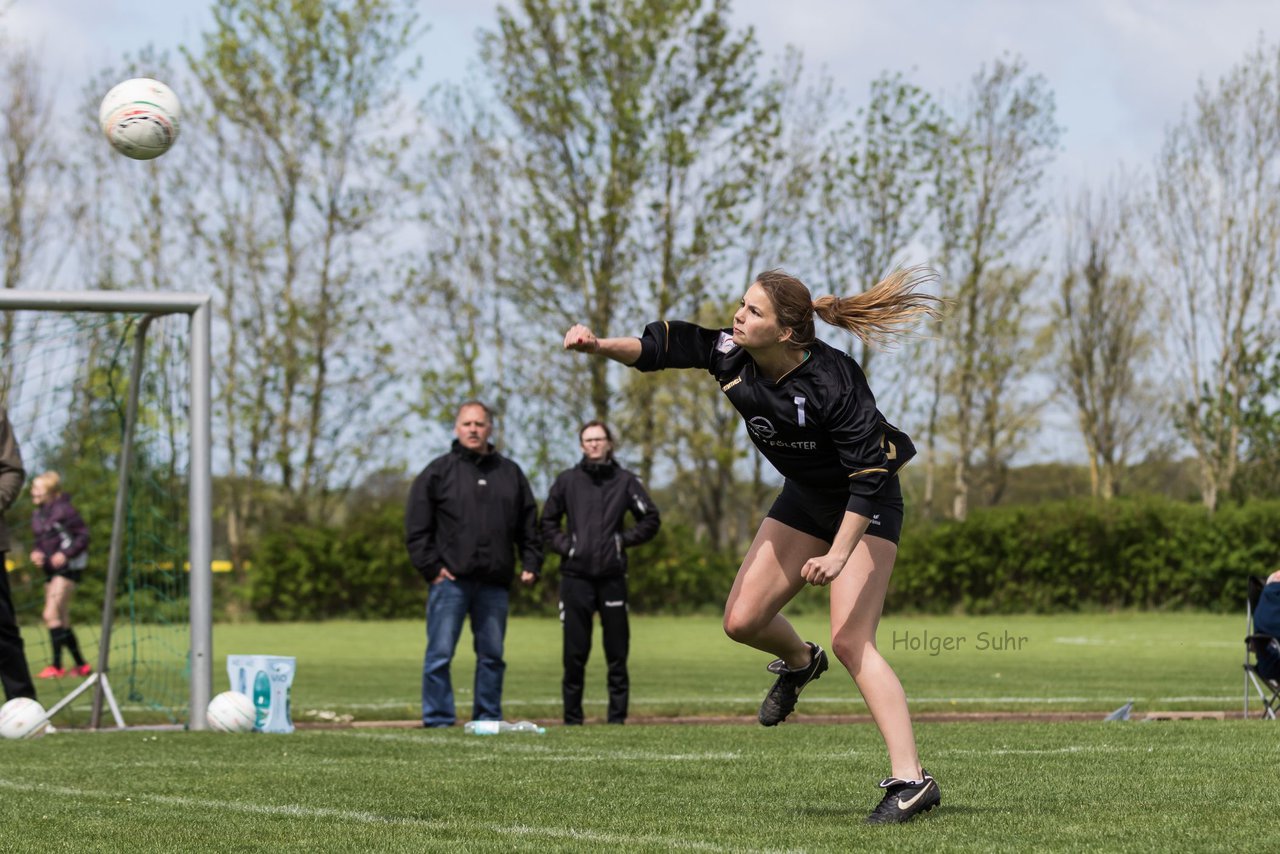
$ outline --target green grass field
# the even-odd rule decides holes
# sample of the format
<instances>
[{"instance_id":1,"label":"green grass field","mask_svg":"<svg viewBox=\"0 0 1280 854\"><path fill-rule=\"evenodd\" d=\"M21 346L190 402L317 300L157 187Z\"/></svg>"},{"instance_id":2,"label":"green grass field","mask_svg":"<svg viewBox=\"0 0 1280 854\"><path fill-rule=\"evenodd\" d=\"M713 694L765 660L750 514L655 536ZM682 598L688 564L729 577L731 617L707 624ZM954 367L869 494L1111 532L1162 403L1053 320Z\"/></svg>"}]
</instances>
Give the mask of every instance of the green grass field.
<instances>
[{"instance_id":1,"label":"green grass field","mask_svg":"<svg viewBox=\"0 0 1280 854\"><path fill-rule=\"evenodd\" d=\"M549 728L545 735L468 736L461 730L394 728L302 729L288 736L138 731L88 733L66 728L37 741L0 743L0 816L7 831L0 849L20 851L356 850L365 851L597 851L1098 850L1226 850L1257 846L1274 816L1274 780L1280 757L1277 723L1240 719L1102 723L1102 714L1133 698L1136 710L1239 709L1242 618L1186 614L1124 614L1059 617L885 619L879 637L918 711L1097 711L1098 722L937 723L924 716L916 726L922 757L943 788L943 808L903 828L866 828L860 822L879 798L875 784L888 768L875 727L864 723L788 724L768 730L752 724L699 723ZM298 723L337 713L365 722L415 719L423 626L416 622L216 626L216 653L290 654L299 657L292 707ZM633 621L633 716L752 716L769 681L763 657L723 639L715 618L638 618ZM513 620L509 632L506 718L556 719L558 715L558 625L548 620ZM805 691L799 717L865 712L848 677L835 668ZM472 655L465 632L454 674L463 718L468 710ZM603 712L603 665L592 659L588 714ZM823 621L798 619L806 635L822 638ZM219 669L214 690L227 688L225 670Z\"/></svg>"},{"instance_id":2,"label":"green grass field","mask_svg":"<svg viewBox=\"0 0 1280 854\"><path fill-rule=\"evenodd\" d=\"M3 745L0 799L8 851L609 851L1057 850L1249 850L1265 837L1274 816L1274 774L1280 755L1274 723L1199 721L1171 723L921 724L920 746L943 790L943 807L903 828L867 828L859 822L879 798L874 783L885 767L880 739L870 725L782 726L775 730L733 725L553 728L545 735L467 736L459 730L314 730L287 736L164 733L66 734Z\"/></svg>"},{"instance_id":3,"label":"green grass field","mask_svg":"<svg viewBox=\"0 0 1280 854\"><path fill-rule=\"evenodd\" d=\"M1214 709L1235 711L1241 703L1244 616L1133 613L1083 616L885 618L879 630L880 647L899 673L915 711L1110 711L1133 698L1136 711ZM217 625L216 662L235 652L297 655L298 667L293 693L295 720L307 721L309 711L351 715L358 720L417 719L424 626L419 622ZM715 617L640 617L632 620L632 716L753 715L771 678L763 669L769 657L726 640ZM509 625L505 709L507 718L559 719L560 639L558 622L544 619L513 619ZM801 712L812 714L858 714L867 711L850 679L838 666L807 690ZM474 658L469 632L464 632L453 672L460 717L469 717ZM605 670L597 631L587 682L587 715L604 716ZM795 620L803 634L825 644L826 622L816 615ZM224 665L215 672L215 691L228 688Z\"/></svg>"}]
</instances>

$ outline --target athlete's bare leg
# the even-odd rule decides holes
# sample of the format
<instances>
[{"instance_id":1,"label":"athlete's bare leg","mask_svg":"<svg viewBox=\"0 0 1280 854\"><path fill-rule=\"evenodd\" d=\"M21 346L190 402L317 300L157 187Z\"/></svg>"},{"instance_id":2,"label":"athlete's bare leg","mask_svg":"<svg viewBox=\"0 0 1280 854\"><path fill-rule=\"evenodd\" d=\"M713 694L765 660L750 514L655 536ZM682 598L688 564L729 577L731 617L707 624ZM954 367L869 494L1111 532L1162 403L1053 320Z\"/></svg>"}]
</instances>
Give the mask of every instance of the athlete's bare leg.
<instances>
[{"instance_id":1,"label":"athlete's bare leg","mask_svg":"<svg viewBox=\"0 0 1280 854\"><path fill-rule=\"evenodd\" d=\"M69 624L69 608L72 594L77 584L64 576L55 575L46 584L45 601L42 617L47 628L54 629L65 627Z\"/></svg>"},{"instance_id":2,"label":"athlete's bare leg","mask_svg":"<svg viewBox=\"0 0 1280 854\"><path fill-rule=\"evenodd\" d=\"M885 742L889 754L892 775L904 779L920 779L922 775L905 693L895 673L876 648L875 636L897 551L895 543L873 536L863 536L840 575L831 583L832 650L852 675Z\"/></svg>"},{"instance_id":3,"label":"athlete's bare leg","mask_svg":"<svg viewBox=\"0 0 1280 854\"><path fill-rule=\"evenodd\" d=\"M735 641L770 653L784 660L789 668L803 668L809 664L812 652L779 611L806 584L800 576L800 570L808 558L827 553L829 546L827 542L792 528L772 518L766 518L761 525L740 567L726 603L723 623L726 634Z\"/></svg>"}]
</instances>

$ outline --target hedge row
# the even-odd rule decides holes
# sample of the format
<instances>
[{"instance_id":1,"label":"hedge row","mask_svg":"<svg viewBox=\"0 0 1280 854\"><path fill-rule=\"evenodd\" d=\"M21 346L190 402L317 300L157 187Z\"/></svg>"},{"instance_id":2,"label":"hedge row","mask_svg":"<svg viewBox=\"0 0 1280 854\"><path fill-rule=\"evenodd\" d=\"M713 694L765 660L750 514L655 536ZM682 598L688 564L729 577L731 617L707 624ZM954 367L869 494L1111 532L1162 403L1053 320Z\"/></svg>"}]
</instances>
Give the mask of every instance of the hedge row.
<instances>
[{"instance_id":1,"label":"hedge row","mask_svg":"<svg viewBox=\"0 0 1280 854\"><path fill-rule=\"evenodd\" d=\"M1101 503L1083 500L975 511L968 521L907 526L886 609L896 612L1038 613L1123 608L1194 608L1229 612L1242 608L1246 576L1280 569L1280 501L1225 507L1212 516L1199 506L1146 497ZM402 540L402 507L389 503L350 520L343 527L295 526L278 529L259 544L251 577L251 607L261 620L421 617L426 587L408 565ZM700 544L689 529L668 521L655 541L631 552L630 601L636 613L682 613L720 609L741 556L737 550L716 552ZM514 613L555 614L557 559L550 558L541 584L531 590L514 588Z\"/></svg>"},{"instance_id":2,"label":"hedge row","mask_svg":"<svg viewBox=\"0 0 1280 854\"><path fill-rule=\"evenodd\" d=\"M254 555L250 583L250 606L259 619L277 621L335 618L369 619L423 616L427 586L410 566L403 541L403 507L389 504L350 520L345 527L297 525L278 528L263 539ZM691 532L678 525L666 524L654 541L629 553L631 607L634 612L685 613L721 604L736 572L738 555L718 554L699 545ZM545 566L543 581L529 590L518 584L512 587L513 613L555 615L558 558L552 555Z\"/></svg>"},{"instance_id":3,"label":"hedge row","mask_svg":"<svg viewBox=\"0 0 1280 854\"><path fill-rule=\"evenodd\" d=\"M977 511L965 523L944 522L903 540L887 606L896 611L991 613L1050 612L1126 608L1192 608L1223 612L1243 609L1247 576L1280 570L1280 502L1270 501L1223 507L1211 515L1201 506L1151 498L1099 502L1079 500Z\"/></svg>"}]
</instances>

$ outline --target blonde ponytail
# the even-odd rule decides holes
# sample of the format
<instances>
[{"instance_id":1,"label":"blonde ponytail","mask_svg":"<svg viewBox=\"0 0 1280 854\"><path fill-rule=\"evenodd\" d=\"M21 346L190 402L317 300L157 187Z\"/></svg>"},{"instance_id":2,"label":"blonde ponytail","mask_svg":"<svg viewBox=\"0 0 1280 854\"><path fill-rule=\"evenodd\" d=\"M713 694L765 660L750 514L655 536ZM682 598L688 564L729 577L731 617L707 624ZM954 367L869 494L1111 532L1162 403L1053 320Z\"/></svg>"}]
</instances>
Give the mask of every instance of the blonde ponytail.
<instances>
[{"instance_id":1,"label":"blonde ponytail","mask_svg":"<svg viewBox=\"0 0 1280 854\"><path fill-rule=\"evenodd\" d=\"M940 300L931 294L919 293L915 290L922 285L937 280L937 275L930 267L918 266L894 271L866 292L847 297L825 296L813 301L813 312L827 324L844 328L866 343L892 347L894 338L906 331L923 317L938 317Z\"/></svg>"}]
</instances>

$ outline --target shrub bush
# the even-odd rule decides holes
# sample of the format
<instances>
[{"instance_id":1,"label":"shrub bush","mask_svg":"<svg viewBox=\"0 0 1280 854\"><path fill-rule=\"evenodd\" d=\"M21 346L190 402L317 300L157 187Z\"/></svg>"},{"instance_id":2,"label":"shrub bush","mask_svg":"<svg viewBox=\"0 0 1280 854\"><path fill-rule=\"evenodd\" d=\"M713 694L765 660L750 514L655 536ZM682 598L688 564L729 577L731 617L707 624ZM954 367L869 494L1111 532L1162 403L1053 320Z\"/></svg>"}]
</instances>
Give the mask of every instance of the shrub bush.
<instances>
[{"instance_id":1,"label":"shrub bush","mask_svg":"<svg viewBox=\"0 0 1280 854\"><path fill-rule=\"evenodd\" d=\"M1280 501L1225 506L1212 516L1201 506L1148 497L1101 502L1078 500L976 511L964 523L944 522L906 533L902 543L887 606L895 611L994 613L1067 611L1124 608L1199 608L1226 612L1241 607L1248 574L1264 574L1280 566Z\"/></svg>"},{"instance_id":2,"label":"shrub bush","mask_svg":"<svg viewBox=\"0 0 1280 854\"><path fill-rule=\"evenodd\" d=\"M1154 498L1133 498L1104 503L1081 500L978 510L966 521L908 525L891 584L887 609L899 612L1036 613L1131 608L1194 608L1225 612L1241 608L1247 576L1280 569L1280 501L1225 506L1212 516L1202 506ZM256 549L250 574L252 609L263 620L422 617L427 588L410 566L403 544L402 505L389 501L351 516L342 526L288 525L264 537ZM740 549L712 550L680 522L666 521L654 541L629 552L631 610L636 613L716 612L722 606L741 558ZM545 563L543 580L532 589L512 585L512 613L552 615L556 612L559 559L552 554ZM793 603L792 611L826 606L808 592Z\"/></svg>"},{"instance_id":3,"label":"shrub bush","mask_svg":"<svg viewBox=\"0 0 1280 854\"><path fill-rule=\"evenodd\" d=\"M285 525L264 536L254 553L251 580L251 606L260 619L272 621L294 620L390 618L422 616L426 587L420 576L410 568L403 540L403 508L390 502L353 515L342 527L301 524Z\"/></svg>"}]
</instances>

